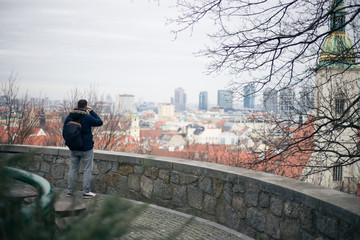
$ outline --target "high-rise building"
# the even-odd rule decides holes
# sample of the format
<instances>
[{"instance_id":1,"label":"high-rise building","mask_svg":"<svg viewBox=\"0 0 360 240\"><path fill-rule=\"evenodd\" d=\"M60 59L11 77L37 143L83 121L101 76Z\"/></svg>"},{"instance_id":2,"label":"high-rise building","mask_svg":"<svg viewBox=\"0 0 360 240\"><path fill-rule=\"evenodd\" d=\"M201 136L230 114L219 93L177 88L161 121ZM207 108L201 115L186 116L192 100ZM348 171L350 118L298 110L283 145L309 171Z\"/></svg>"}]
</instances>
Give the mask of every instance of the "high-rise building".
<instances>
[{"instance_id":1,"label":"high-rise building","mask_svg":"<svg viewBox=\"0 0 360 240\"><path fill-rule=\"evenodd\" d=\"M294 114L295 106L295 94L293 90L291 89L285 88L287 89L282 89L279 94L279 110L280 114L284 117L290 117Z\"/></svg>"},{"instance_id":2,"label":"high-rise building","mask_svg":"<svg viewBox=\"0 0 360 240\"><path fill-rule=\"evenodd\" d=\"M263 105L266 112L271 113L277 113L278 105L278 91L272 88L268 87L269 88L264 89L263 96Z\"/></svg>"},{"instance_id":3,"label":"high-rise building","mask_svg":"<svg viewBox=\"0 0 360 240\"><path fill-rule=\"evenodd\" d=\"M300 98L300 103L299 110L300 110L302 114L309 114L314 108L314 87L306 86L307 87L303 87L301 91L299 92Z\"/></svg>"},{"instance_id":4,"label":"high-rise building","mask_svg":"<svg viewBox=\"0 0 360 240\"><path fill-rule=\"evenodd\" d=\"M255 108L255 86L254 84L250 84L244 87L244 108L248 108L253 109Z\"/></svg>"},{"instance_id":5,"label":"high-rise building","mask_svg":"<svg viewBox=\"0 0 360 240\"><path fill-rule=\"evenodd\" d=\"M220 108L227 109L232 109L233 107L233 100L232 93L230 91L226 90L218 90L218 93L217 104Z\"/></svg>"},{"instance_id":6,"label":"high-rise building","mask_svg":"<svg viewBox=\"0 0 360 240\"><path fill-rule=\"evenodd\" d=\"M121 95L117 95L117 99L114 105L115 111L115 112L120 113L131 112L131 113L135 111L134 96L135 95L125 94L119 94Z\"/></svg>"},{"instance_id":7,"label":"high-rise building","mask_svg":"<svg viewBox=\"0 0 360 240\"><path fill-rule=\"evenodd\" d=\"M206 91L202 91L201 93L200 91L199 98L199 110L208 110L208 92Z\"/></svg>"},{"instance_id":8,"label":"high-rise building","mask_svg":"<svg viewBox=\"0 0 360 240\"><path fill-rule=\"evenodd\" d=\"M180 86L179 88L175 89L175 95L174 99L175 111L185 111L186 109L186 95L184 89L183 90Z\"/></svg>"}]
</instances>

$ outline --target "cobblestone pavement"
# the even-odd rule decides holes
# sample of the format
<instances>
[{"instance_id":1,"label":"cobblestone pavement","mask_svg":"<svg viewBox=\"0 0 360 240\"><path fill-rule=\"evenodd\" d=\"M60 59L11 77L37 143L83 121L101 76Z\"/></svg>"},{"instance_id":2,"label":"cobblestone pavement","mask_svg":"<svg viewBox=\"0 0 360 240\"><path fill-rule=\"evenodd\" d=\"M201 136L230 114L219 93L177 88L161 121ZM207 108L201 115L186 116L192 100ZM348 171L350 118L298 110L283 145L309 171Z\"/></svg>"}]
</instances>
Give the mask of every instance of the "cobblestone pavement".
<instances>
[{"instance_id":1,"label":"cobblestone pavement","mask_svg":"<svg viewBox=\"0 0 360 240\"><path fill-rule=\"evenodd\" d=\"M223 226L201 218L191 216L180 212L150 204L130 223L131 229L129 233L121 238L121 240L150 240L157 239L198 240L202 239L207 240L248 240L252 239L238 232ZM106 195L98 194L95 199L81 199L79 196L79 201L88 206L92 206L95 200L98 206L105 199ZM65 190L57 189L58 201L71 201L66 196ZM143 204L143 203L135 201L130 201L136 204Z\"/></svg>"}]
</instances>

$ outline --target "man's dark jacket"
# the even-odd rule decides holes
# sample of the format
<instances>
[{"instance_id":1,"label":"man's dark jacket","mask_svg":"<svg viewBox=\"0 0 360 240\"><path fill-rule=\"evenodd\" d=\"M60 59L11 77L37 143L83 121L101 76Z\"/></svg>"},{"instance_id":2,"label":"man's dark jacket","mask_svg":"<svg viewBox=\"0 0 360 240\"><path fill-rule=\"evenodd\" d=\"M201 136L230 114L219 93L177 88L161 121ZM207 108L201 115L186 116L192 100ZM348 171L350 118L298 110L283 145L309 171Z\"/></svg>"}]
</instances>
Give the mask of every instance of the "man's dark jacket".
<instances>
[{"instance_id":1,"label":"man's dark jacket","mask_svg":"<svg viewBox=\"0 0 360 240\"><path fill-rule=\"evenodd\" d=\"M93 149L94 141L93 143L92 127L101 126L103 125L103 123L99 116L93 111L89 113L87 113L87 111L83 109L75 108L75 109L69 112L69 114L65 120L64 125L70 121L77 121L80 119L81 128L81 132L83 143L83 144L82 148L77 151L88 151L92 149Z\"/></svg>"}]
</instances>

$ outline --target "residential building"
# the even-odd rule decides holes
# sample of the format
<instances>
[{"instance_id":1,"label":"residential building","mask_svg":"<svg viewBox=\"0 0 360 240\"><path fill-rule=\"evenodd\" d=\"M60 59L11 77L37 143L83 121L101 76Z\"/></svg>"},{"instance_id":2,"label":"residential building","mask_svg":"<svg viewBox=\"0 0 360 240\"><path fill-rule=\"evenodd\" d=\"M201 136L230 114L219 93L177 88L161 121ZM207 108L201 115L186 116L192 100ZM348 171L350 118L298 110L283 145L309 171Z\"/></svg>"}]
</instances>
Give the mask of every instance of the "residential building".
<instances>
[{"instance_id":1,"label":"residential building","mask_svg":"<svg viewBox=\"0 0 360 240\"><path fill-rule=\"evenodd\" d=\"M202 91L201 93L200 91L199 98L199 110L203 110L207 111L208 109L208 92L204 91Z\"/></svg>"},{"instance_id":2,"label":"residential building","mask_svg":"<svg viewBox=\"0 0 360 240\"><path fill-rule=\"evenodd\" d=\"M239 144L240 140L239 142L240 137L236 134L231 132L222 132L220 135L219 140L219 144L222 145L230 145L234 146Z\"/></svg>"},{"instance_id":3,"label":"residential building","mask_svg":"<svg viewBox=\"0 0 360 240\"><path fill-rule=\"evenodd\" d=\"M221 131L221 129L213 128L210 128L206 129L198 135L194 135L194 142L196 143L203 144L218 145L219 143Z\"/></svg>"},{"instance_id":4,"label":"residential building","mask_svg":"<svg viewBox=\"0 0 360 240\"><path fill-rule=\"evenodd\" d=\"M158 105L158 120L161 121L174 121L175 119L175 106L172 104L167 104L163 103Z\"/></svg>"},{"instance_id":5,"label":"residential building","mask_svg":"<svg viewBox=\"0 0 360 240\"><path fill-rule=\"evenodd\" d=\"M218 90L218 93L217 104L220 108L225 109L232 109L233 107L233 97L231 92L227 90Z\"/></svg>"}]
</instances>

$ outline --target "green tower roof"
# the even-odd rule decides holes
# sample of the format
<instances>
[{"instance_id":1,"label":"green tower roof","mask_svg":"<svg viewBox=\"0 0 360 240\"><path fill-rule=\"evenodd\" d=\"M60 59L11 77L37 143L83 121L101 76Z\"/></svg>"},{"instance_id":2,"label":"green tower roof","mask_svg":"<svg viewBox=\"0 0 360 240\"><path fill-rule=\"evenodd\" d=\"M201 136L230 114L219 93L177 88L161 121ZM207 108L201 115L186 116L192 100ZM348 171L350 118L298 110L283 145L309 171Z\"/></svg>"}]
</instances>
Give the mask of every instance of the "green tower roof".
<instances>
[{"instance_id":1,"label":"green tower roof","mask_svg":"<svg viewBox=\"0 0 360 240\"><path fill-rule=\"evenodd\" d=\"M346 13L344 9L344 5L342 0L334 0L333 3L334 10L331 16L330 25L330 29L331 33L325 40L321 48L319 59L319 68L360 68L356 64L356 60L352 42L345 32L345 17Z\"/></svg>"}]
</instances>

